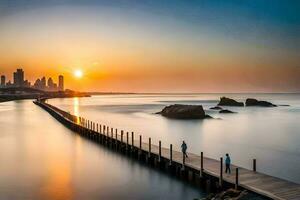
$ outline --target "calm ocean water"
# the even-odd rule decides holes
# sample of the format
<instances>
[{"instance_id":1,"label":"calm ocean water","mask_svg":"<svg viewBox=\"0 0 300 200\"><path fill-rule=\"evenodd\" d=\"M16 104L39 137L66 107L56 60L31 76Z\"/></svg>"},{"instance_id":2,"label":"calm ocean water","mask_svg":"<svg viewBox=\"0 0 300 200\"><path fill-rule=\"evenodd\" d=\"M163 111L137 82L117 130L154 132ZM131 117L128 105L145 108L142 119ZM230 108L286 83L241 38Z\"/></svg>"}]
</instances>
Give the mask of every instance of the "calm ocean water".
<instances>
[{"instance_id":1,"label":"calm ocean water","mask_svg":"<svg viewBox=\"0 0 300 200\"><path fill-rule=\"evenodd\" d=\"M202 150L206 156L218 159L226 153L231 154L233 163L251 169L252 159L256 157L258 171L300 183L300 95L274 94L270 95L256 94L230 94L225 95L242 101L251 96L259 99L268 100L276 104L289 104L289 107L263 108L254 107L250 108L229 108L239 113L235 114L220 114L207 108L217 104L219 98L223 94L204 94L200 95L104 95L87 98L52 99L48 102L73 113L109 126L143 135L144 140L151 136L153 142L157 143L162 139L162 145L168 147L170 143L178 150L182 140L186 141L188 145L188 151L200 154ZM59 123L47 113L36 106L29 100L0 103L0 199L100 199L191 199L205 195L201 190L181 182L166 175L106 149L74 134ZM164 106L175 103L194 104L201 104L212 117L221 119L193 120L176 120L168 119L154 113L161 110Z\"/></svg>"},{"instance_id":2,"label":"calm ocean water","mask_svg":"<svg viewBox=\"0 0 300 200\"><path fill-rule=\"evenodd\" d=\"M31 100L0 103L0 200L97 200L101 199L108 200L113 200L126 199L130 200L143 199L175 199L175 200L199 198L205 196L204 192L200 189L186 184L165 174L141 164L137 162L105 148L75 134L59 123L51 116L40 108L34 105Z\"/></svg>"},{"instance_id":3,"label":"calm ocean water","mask_svg":"<svg viewBox=\"0 0 300 200\"><path fill-rule=\"evenodd\" d=\"M227 153L231 155L233 163L251 169L252 167L252 159L256 157L258 171L295 182L300 183L300 94L195 94L193 95L104 95L94 96L90 98L56 99L49 100L49 102L73 113L95 121L115 128L133 131L137 134L142 134L146 142L150 136L155 144L162 140L162 145L168 147L171 142L178 150L183 139L188 143L188 151L199 154L202 150L206 156L217 159ZM152 113L159 111L165 106L176 103L185 104L198 104L203 105L208 114L218 119L194 120L179 120L169 119ZM238 112L237 114L219 114L217 111L209 110L210 107L216 105L221 95L243 101L250 96L262 100L268 100L275 104L285 105L287 104L291 106L281 106L273 108L249 107L237 108L233 107L228 109Z\"/></svg>"}]
</instances>

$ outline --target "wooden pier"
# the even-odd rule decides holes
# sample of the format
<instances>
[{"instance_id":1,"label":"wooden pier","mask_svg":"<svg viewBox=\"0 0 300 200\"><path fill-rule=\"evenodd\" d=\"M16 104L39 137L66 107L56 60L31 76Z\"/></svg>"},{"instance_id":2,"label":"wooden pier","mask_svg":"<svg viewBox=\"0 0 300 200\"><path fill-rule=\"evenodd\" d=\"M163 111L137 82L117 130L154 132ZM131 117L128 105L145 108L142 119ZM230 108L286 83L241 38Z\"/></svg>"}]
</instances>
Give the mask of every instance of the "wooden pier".
<instances>
[{"instance_id":1,"label":"wooden pier","mask_svg":"<svg viewBox=\"0 0 300 200\"><path fill-rule=\"evenodd\" d=\"M34 103L48 112L55 118L67 127L75 132L96 142L107 146L116 150L133 156L140 160L143 160L150 165L158 167L161 169L169 171L189 181L197 182L204 187L209 193L212 189L219 190L232 187L239 189L245 189L271 199L284 200L300 200L300 185L278 178L260 173L256 171L256 159L253 160L253 170L249 170L244 168L232 165L231 168L231 174L224 174L223 159L217 160L205 157L203 152L199 152L200 155L189 153L188 158L184 158L183 153L173 150L172 143L169 148L164 148L159 140L159 144L152 144L150 137L142 141L142 135L136 135L132 132L130 133L123 130L118 130L103 124L99 124L83 118L75 116L43 101L34 101Z\"/></svg>"}]
</instances>

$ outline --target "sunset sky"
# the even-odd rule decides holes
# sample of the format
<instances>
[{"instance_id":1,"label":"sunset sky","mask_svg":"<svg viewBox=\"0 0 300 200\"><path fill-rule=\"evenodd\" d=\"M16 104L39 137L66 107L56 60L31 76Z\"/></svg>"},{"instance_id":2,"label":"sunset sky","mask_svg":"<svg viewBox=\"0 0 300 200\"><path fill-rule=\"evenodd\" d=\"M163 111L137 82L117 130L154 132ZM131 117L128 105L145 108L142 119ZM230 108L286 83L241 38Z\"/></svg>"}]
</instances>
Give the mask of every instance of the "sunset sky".
<instances>
[{"instance_id":1,"label":"sunset sky","mask_svg":"<svg viewBox=\"0 0 300 200\"><path fill-rule=\"evenodd\" d=\"M21 67L25 70L25 76L32 82L37 78L43 76L53 76L55 81L60 73L65 76L67 88L85 91L140 92L300 92L300 1L288 0L159 0L55 0L48 1L31 0L0 0L0 74L5 74L10 80L16 68ZM83 74L82 78L74 77L74 70L82 70Z\"/></svg>"}]
</instances>

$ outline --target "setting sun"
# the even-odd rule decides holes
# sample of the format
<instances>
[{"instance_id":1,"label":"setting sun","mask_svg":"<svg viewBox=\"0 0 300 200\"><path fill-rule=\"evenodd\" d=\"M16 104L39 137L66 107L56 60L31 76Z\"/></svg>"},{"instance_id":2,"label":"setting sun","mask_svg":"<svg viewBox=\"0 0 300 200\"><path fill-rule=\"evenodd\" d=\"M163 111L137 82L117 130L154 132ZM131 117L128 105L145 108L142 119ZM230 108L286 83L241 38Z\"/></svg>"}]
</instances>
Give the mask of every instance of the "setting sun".
<instances>
[{"instance_id":1,"label":"setting sun","mask_svg":"<svg viewBox=\"0 0 300 200\"><path fill-rule=\"evenodd\" d=\"M84 75L83 74L81 70L75 70L74 72L74 76L78 78L80 78Z\"/></svg>"}]
</instances>

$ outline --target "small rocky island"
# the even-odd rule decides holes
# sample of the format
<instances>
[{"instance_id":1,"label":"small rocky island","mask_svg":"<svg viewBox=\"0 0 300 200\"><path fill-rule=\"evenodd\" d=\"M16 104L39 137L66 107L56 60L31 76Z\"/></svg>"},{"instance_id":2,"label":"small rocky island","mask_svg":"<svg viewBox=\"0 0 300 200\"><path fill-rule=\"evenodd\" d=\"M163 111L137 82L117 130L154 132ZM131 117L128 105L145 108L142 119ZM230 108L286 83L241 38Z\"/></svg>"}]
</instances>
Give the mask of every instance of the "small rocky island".
<instances>
[{"instance_id":1,"label":"small rocky island","mask_svg":"<svg viewBox=\"0 0 300 200\"><path fill-rule=\"evenodd\" d=\"M156 114L160 114L168 118L179 119L199 119L212 118L208 115L206 115L204 110L202 106L200 105L189 105L177 104L173 104L175 105L170 105L165 107L162 111L156 113Z\"/></svg>"},{"instance_id":2,"label":"small rocky island","mask_svg":"<svg viewBox=\"0 0 300 200\"><path fill-rule=\"evenodd\" d=\"M214 106L214 107L209 108L212 110L222 110L222 108L218 106Z\"/></svg>"},{"instance_id":3,"label":"small rocky island","mask_svg":"<svg viewBox=\"0 0 300 200\"><path fill-rule=\"evenodd\" d=\"M226 114L230 114L237 113L230 110L224 109L223 109L218 112L220 113Z\"/></svg>"},{"instance_id":4,"label":"small rocky island","mask_svg":"<svg viewBox=\"0 0 300 200\"><path fill-rule=\"evenodd\" d=\"M247 100L246 98L246 102L245 105L248 106L253 106L268 107L276 107L278 106L273 104L273 103L266 101L260 101L256 99L252 98L248 98Z\"/></svg>"},{"instance_id":5,"label":"small rocky island","mask_svg":"<svg viewBox=\"0 0 300 200\"><path fill-rule=\"evenodd\" d=\"M233 99L225 97L221 97L220 99L220 103L219 101L218 106L234 106L243 107L244 105L244 103L243 102L239 102Z\"/></svg>"}]
</instances>

